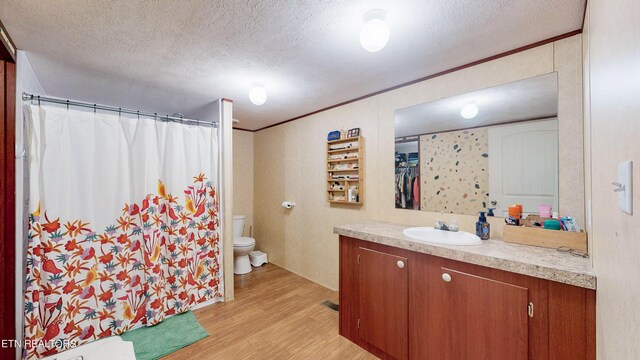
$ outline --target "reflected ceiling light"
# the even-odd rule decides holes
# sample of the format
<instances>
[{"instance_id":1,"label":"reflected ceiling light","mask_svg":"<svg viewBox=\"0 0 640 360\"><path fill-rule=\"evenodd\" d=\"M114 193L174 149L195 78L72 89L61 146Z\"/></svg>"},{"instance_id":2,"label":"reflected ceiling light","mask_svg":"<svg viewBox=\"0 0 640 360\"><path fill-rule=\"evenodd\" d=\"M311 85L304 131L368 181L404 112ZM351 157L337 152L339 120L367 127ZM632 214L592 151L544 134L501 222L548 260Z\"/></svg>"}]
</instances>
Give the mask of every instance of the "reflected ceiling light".
<instances>
[{"instance_id":1,"label":"reflected ceiling light","mask_svg":"<svg viewBox=\"0 0 640 360\"><path fill-rule=\"evenodd\" d=\"M374 9L367 12L364 16L365 23L362 28L360 34L360 43L364 49L370 52L375 52L379 51L385 47L390 37L389 28L385 21L386 17L386 13L382 10L378 9Z\"/></svg>"},{"instance_id":2,"label":"reflected ceiling light","mask_svg":"<svg viewBox=\"0 0 640 360\"><path fill-rule=\"evenodd\" d=\"M471 119L475 117L478 113L478 107L474 104L470 103L463 106L460 112L461 116L466 119Z\"/></svg>"},{"instance_id":3,"label":"reflected ceiling light","mask_svg":"<svg viewBox=\"0 0 640 360\"><path fill-rule=\"evenodd\" d=\"M261 86L256 86L252 87L249 93L249 98L251 102L255 105L261 105L265 103L267 99L267 95L265 89Z\"/></svg>"}]
</instances>

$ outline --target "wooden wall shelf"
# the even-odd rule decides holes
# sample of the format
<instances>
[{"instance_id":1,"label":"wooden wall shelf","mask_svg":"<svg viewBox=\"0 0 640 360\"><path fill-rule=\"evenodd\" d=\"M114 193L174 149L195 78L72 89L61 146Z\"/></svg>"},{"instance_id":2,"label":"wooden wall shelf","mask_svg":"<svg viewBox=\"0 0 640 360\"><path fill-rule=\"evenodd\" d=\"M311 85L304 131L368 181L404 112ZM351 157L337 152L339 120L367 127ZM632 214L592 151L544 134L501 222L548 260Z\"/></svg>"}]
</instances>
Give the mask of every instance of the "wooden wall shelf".
<instances>
[{"instance_id":1,"label":"wooden wall shelf","mask_svg":"<svg viewBox=\"0 0 640 360\"><path fill-rule=\"evenodd\" d=\"M327 142L327 201L332 204L362 205L364 201L364 137L352 137ZM349 189L352 187L357 187L357 201L349 201ZM340 179L341 176L350 176L352 179Z\"/></svg>"}]
</instances>

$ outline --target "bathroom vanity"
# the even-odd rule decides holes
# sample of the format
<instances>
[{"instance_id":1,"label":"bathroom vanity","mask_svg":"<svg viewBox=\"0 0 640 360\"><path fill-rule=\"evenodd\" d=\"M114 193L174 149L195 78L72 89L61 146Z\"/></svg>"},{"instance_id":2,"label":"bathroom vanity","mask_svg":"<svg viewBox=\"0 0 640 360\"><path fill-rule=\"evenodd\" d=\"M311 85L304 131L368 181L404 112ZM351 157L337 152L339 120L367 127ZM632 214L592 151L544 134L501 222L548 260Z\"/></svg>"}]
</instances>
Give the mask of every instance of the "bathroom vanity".
<instances>
[{"instance_id":1,"label":"bathroom vanity","mask_svg":"<svg viewBox=\"0 0 640 360\"><path fill-rule=\"evenodd\" d=\"M335 227L333 232L340 235L339 295L340 299L340 334L382 359L435 359L440 360L489 359L493 360L544 359L554 360L577 359L595 359L595 298L596 281L589 260L553 250L489 240L474 246L453 246L412 240L401 234L406 227L378 222L368 222Z\"/></svg>"}]
</instances>

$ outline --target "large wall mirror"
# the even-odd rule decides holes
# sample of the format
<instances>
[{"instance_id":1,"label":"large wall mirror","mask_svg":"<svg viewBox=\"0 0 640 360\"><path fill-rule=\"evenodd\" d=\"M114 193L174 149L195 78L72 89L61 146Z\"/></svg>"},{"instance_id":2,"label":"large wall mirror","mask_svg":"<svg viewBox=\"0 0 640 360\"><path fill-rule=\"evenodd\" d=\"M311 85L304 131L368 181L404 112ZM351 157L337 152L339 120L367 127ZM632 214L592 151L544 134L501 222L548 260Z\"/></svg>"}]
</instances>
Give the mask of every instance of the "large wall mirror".
<instances>
[{"instance_id":1,"label":"large wall mirror","mask_svg":"<svg viewBox=\"0 0 640 360\"><path fill-rule=\"evenodd\" d=\"M558 82L556 73L549 74L395 110L395 204L396 208L460 214L473 214L493 208L496 216L503 216L511 204L522 204L524 213L538 213L538 205L550 205L555 212L558 208Z\"/></svg>"}]
</instances>

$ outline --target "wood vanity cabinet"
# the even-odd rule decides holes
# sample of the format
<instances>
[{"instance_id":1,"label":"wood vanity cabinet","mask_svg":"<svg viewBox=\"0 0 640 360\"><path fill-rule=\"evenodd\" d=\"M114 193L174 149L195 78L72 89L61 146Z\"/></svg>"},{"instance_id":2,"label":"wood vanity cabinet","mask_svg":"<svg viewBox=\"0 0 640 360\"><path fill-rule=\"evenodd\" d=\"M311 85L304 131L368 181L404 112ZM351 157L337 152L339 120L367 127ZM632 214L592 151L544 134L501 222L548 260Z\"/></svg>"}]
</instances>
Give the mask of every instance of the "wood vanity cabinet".
<instances>
[{"instance_id":1,"label":"wood vanity cabinet","mask_svg":"<svg viewBox=\"0 0 640 360\"><path fill-rule=\"evenodd\" d=\"M358 252L356 261L358 270L358 335L359 339L372 345L395 358L407 358L408 354L408 271L408 261L406 257L398 256L361 247Z\"/></svg>"},{"instance_id":2,"label":"wood vanity cabinet","mask_svg":"<svg viewBox=\"0 0 640 360\"><path fill-rule=\"evenodd\" d=\"M340 271L339 275L340 287L339 295L340 311L339 330L340 334L382 359L407 359L409 351L409 272L411 268L410 257L412 252L400 249L389 251L388 247L341 236L340 245Z\"/></svg>"},{"instance_id":3,"label":"wood vanity cabinet","mask_svg":"<svg viewBox=\"0 0 640 360\"><path fill-rule=\"evenodd\" d=\"M411 345L411 359L439 359L443 360L476 359L498 359L521 360L541 358L534 353L529 354L529 325L533 328L541 326L538 320L543 318L545 310L537 309L535 305L544 302L539 293L540 280L497 271L480 271L462 263L425 255L417 257L411 284L413 290L409 311L415 320L411 324L410 330L415 332L417 341ZM534 303L533 316L538 315L535 322L529 315L529 302Z\"/></svg>"},{"instance_id":4,"label":"wood vanity cabinet","mask_svg":"<svg viewBox=\"0 0 640 360\"><path fill-rule=\"evenodd\" d=\"M340 243L340 334L382 359L493 360L547 359L552 360L595 360L595 291L536 278L446 259L341 236Z\"/></svg>"}]
</instances>

